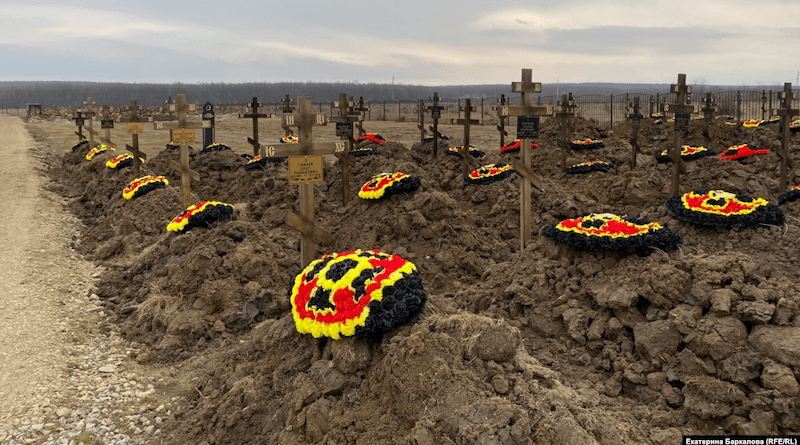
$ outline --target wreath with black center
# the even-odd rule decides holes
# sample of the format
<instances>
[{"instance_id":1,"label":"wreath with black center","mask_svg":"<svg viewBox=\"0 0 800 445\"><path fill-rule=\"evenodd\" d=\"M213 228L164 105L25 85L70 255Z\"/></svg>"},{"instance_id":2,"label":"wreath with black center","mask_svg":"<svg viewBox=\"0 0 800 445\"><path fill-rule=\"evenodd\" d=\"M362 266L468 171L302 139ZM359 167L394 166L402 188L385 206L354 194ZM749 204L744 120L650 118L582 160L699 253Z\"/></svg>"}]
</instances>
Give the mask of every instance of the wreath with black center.
<instances>
[{"instance_id":1,"label":"wreath with black center","mask_svg":"<svg viewBox=\"0 0 800 445\"><path fill-rule=\"evenodd\" d=\"M800 131L800 120L794 120L796 121L792 121L789 125L790 132L793 133Z\"/></svg>"},{"instance_id":2,"label":"wreath with black center","mask_svg":"<svg viewBox=\"0 0 800 445\"><path fill-rule=\"evenodd\" d=\"M729 228L733 227L752 228L764 225L772 225L781 226L785 224L785 215L781 209L762 198L756 198L743 194L735 194L720 190L701 190L697 191L691 191L681 196L675 196L668 199L665 204L666 208L673 216L684 221L703 226Z\"/></svg>"},{"instance_id":3,"label":"wreath with black center","mask_svg":"<svg viewBox=\"0 0 800 445\"><path fill-rule=\"evenodd\" d=\"M516 141L501 147L500 152L502 154L519 152L521 148L521 140L517 139ZM532 149L536 149L540 148L538 144L534 142L531 142L530 145Z\"/></svg>"},{"instance_id":4,"label":"wreath with black center","mask_svg":"<svg viewBox=\"0 0 800 445\"><path fill-rule=\"evenodd\" d=\"M479 158L485 156L485 152L482 151L471 145L468 148L468 152L471 157L475 158ZM450 155L458 156L460 159L461 157L460 151L462 146L452 146L447 149L446 153Z\"/></svg>"},{"instance_id":5,"label":"wreath with black center","mask_svg":"<svg viewBox=\"0 0 800 445\"><path fill-rule=\"evenodd\" d=\"M134 161L133 154L125 153L114 157L106 162L106 167L111 169L131 167L134 165ZM140 162L144 163L144 159L140 158Z\"/></svg>"},{"instance_id":6,"label":"wreath with black center","mask_svg":"<svg viewBox=\"0 0 800 445\"><path fill-rule=\"evenodd\" d=\"M422 143L432 143L434 139L433 137L422 138ZM442 136L438 138L438 141L448 141L449 139L450 138L444 135L440 135Z\"/></svg>"},{"instance_id":7,"label":"wreath with black center","mask_svg":"<svg viewBox=\"0 0 800 445\"><path fill-rule=\"evenodd\" d=\"M282 163L285 158L273 157L269 157L263 158L259 155L255 156L256 157L251 156L243 167L244 170L249 171L249 170L262 169L269 163Z\"/></svg>"},{"instance_id":8,"label":"wreath with black center","mask_svg":"<svg viewBox=\"0 0 800 445\"><path fill-rule=\"evenodd\" d=\"M778 205L780 205L800 199L800 185L796 185L789 190L785 192L780 194L778 198Z\"/></svg>"},{"instance_id":9,"label":"wreath with black center","mask_svg":"<svg viewBox=\"0 0 800 445\"><path fill-rule=\"evenodd\" d=\"M88 147L89 145L89 141L87 140L83 140L78 143L74 145L71 149L72 153Z\"/></svg>"},{"instance_id":10,"label":"wreath with black center","mask_svg":"<svg viewBox=\"0 0 800 445\"><path fill-rule=\"evenodd\" d=\"M228 150L232 150L232 148L222 143L212 143L207 146L200 151L200 154L204 154L214 152Z\"/></svg>"},{"instance_id":11,"label":"wreath with black center","mask_svg":"<svg viewBox=\"0 0 800 445\"><path fill-rule=\"evenodd\" d=\"M499 163L501 164L491 164L485 165L469 173L467 177L463 179L464 185L487 185L504 179L512 175L514 171L509 164Z\"/></svg>"},{"instance_id":12,"label":"wreath with black center","mask_svg":"<svg viewBox=\"0 0 800 445\"><path fill-rule=\"evenodd\" d=\"M732 146L723 151L719 154L719 158L723 160L733 160L747 157L752 156L759 154L763 154L770 153L770 150L766 149L759 149L755 146L751 147L746 144L742 144L740 145Z\"/></svg>"},{"instance_id":13,"label":"wreath with black center","mask_svg":"<svg viewBox=\"0 0 800 445\"><path fill-rule=\"evenodd\" d=\"M393 195L403 193L412 193L417 192L421 184L420 180L415 176L399 172L393 173L385 173L375 176L362 186L358 194L361 199L386 199Z\"/></svg>"},{"instance_id":14,"label":"wreath with black center","mask_svg":"<svg viewBox=\"0 0 800 445\"><path fill-rule=\"evenodd\" d=\"M651 222L627 216L620 216L609 213L597 214L591 213L564 220L555 225L544 226L542 230L543 235L557 242L564 243L581 250L588 251L600 250L617 251L624 251L641 255L647 255L658 249L665 251L674 250L682 246L682 239L680 235L671 231L657 222Z\"/></svg>"},{"instance_id":15,"label":"wreath with black center","mask_svg":"<svg viewBox=\"0 0 800 445\"><path fill-rule=\"evenodd\" d=\"M310 263L295 279L289 294L296 330L302 334L311 334L317 338L324 336L337 339L345 335L378 340L386 333L400 326L414 322L424 311L427 299L420 277L414 265L401 257L384 253L376 250L368 251L355 250L346 252L328 254Z\"/></svg>"},{"instance_id":16,"label":"wreath with black center","mask_svg":"<svg viewBox=\"0 0 800 445\"><path fill-rule=\"evenodd\" d=\"M576 139L571 141L567 143L568 147L572 149L598 149L605 148L605 144L601 141L593 140L589 138L584 139Z\"/></svg>"},{"instance_id":17,"label":"wreath with black center","mask_svg":"<svg viewBox=\"0 0 800 445\"><path fill-rule=\"evenodd\" d=\"M134 180L127 185L123 190L123 197L128 200L146 195L148 193L156 189L163 188L170 183L168 181L164 176L158 176L148 175Z\"/></svg>"},{"instance_id":18,"label":"wreath with black center","mask_svg":"<svg viewBox=\"0 0 800 445\"><path fill-rule=\"evenodd\" d=\"M169 150L179 150L180 148L180 144L176 144L173 142L171 142L166 144L166 149ZM187 146L188 148L188 150L194 150L192 146Z\"/></svg>"},{"instance_id":19,"label":"wreath with black center","mask_svg":"<svg viewBox=\"0 0 800 445\"><path fill-rule=\"evenodd\" d=\"M363 156L369 156L380 155L381 153L371 145L366 144L366 145L359 147L355 147L347 153L350 156L358 157Z\"/></svg>"},{"instance_id":20,"label":"wreath with black center","mask_svg":"<svg viewBox=\"0 0 800 445\"><path fill-rule=\"evenodd\" d=\"M186 211L172 220L167 227L167 231L184 232L197 227L209 227L212 223L232 218L233 210L233 206L225 203L213 201L204 201L188 207Z\"/></svg>"},{"instance_id":21,"label":"wreath with black center","mask_svg":"<svg viewBox=\"0 0 800 445\"><path fill-rule=\"evenodd\" d=\"M680 155L682 160L687 161L694 160L709 156L717 156L717 153L710 150L702 146L696 147L685 145L683 144ZM656 160L661 163L665 163L671 161L668 155L668 150L664 150L654 156Z\"/></svg>"},{"instance_id":22,"label":"wreath with black center","mask_svg":"<svg viewBox=\"0 0 800 445\"><path fill-rule=\"evenodd\" d=\"M570 174L587 173L597 171L607 172L612 171L617 171L617 167L613 164L599 160L594 160L573 165L563 170L564 173Z\"/></svg>"}]
</instances>

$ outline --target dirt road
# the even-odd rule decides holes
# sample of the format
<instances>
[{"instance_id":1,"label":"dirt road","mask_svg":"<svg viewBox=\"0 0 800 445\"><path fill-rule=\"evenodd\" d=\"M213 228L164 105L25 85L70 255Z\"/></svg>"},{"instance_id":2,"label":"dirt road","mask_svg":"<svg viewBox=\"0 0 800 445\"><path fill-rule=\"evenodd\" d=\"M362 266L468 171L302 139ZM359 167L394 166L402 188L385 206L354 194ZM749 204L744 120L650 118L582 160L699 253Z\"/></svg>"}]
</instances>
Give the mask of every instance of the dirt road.
<instances>
[{"instance_id":1,"label":"dirt road","mask_svg":"<svg viewBox=\"0 0 800 445\"><path fill-rule=\"evenodd\" d=\"M61 207L60 198L43 190L45 180L36 170L41 164L36 145L19 117L0 116L0 133L4 136L0 156L0 204L4 217L0 227L0 372L0 425L13 416L25 412L35 405L46 406L52 396L51 389L65 384L62 369L65 361L62 355L64 342L69 340L67 313L64 309L66 299L86 297L78 293L81 282L85 282L91 275L91 265L79 259L66 247L75 224Z\"/></svg>"}]
</instances>

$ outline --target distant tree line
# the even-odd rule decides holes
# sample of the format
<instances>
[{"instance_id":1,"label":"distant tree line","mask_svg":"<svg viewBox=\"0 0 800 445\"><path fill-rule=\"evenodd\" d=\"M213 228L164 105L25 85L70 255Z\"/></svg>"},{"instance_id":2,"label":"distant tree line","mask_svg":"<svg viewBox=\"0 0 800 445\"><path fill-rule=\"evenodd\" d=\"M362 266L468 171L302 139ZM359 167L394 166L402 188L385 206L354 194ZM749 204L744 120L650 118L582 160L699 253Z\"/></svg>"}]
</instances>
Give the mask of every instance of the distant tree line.
<instances>
[{"instance_id":1,"label":"distant tree line","mask_svg":"<svg viewBox=\"0 0 800 445\"><path fill-rule=\"evenodd\" d=\"M366 102L428 100L436 91L441 98L453 99L476 98L499 98L502 93L507 97L519 97L510 91L510 83L495 85L431 86L397 84L359 83L303 83L293 82L271 83L208 83L190 84L67 82L46 81L26 82L0 82L0 108L25 108L27 104L34 103L56 107L78 107L89 96L99 104L106 102L113 106L128 105L133 98L141 105L163 105L169 97L176 98L177 94L185 94L191 103L234 104L248 103L256 96L261 103L277 103L287 94L294 100L299 96L310 96L314 102L328 102L338 100L341 93L345 93L357 100L362 96ZM548 96L570 92L576 95L591 94L610 95L631 92L652 94L669 92L669 84L581 83L577 84L544 84L541 95ZM746 88L699 85L695 90L716 91ZM760 86L751 88L780 90L779 86L771 87Z\"/></svg>"}]
</instances>

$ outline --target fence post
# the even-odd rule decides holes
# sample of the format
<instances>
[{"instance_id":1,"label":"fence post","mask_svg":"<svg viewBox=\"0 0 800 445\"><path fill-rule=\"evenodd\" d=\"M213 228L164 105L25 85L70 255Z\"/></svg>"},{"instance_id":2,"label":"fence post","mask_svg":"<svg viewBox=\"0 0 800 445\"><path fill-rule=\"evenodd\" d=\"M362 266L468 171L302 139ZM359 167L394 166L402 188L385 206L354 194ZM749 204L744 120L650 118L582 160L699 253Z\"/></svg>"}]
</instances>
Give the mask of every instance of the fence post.
<instances>
[{"instance_id":1,"label":"fence post","mask_svg":"<svg viewBox=\"0 0 800 445\"><path fill-rule=\"evenodd\" d=\"M370 121L371 121L371 101L367 101L368 108L367 113L367 120Z\"/></svg>"},{"instance_id":2,"label":"fence post","mask_svg":"<svg viewBox=\"0 0 800 445\"><path fill-rule=\"evenodd\" d=\"M769 115L773 117L774 113L772 102L772 95L773 93L771 89L769 92Z\"/></svg>"},{"instance_id":3,"label":"fence post","mask_svg":"<svg viewBox=\"0 0 800 445\"><path fill-rule=\"evenodd\" d=\"M458 102L458 119L461 119L461 100L459 97Z\"/></svg>"},{"instance_id":4,"label":"fence post","mask_svg":"<svg viewBox=\"0 0 800 445\"><path fill-rule=\"evenodd\" d=\"M613 124L614 108L613 94L611 95L610 96L610 128L613 128Z\"/></svg>"},{"instance_id":5,"label":"fence post","mask_svg":"<svg viewBox=\"0 0 800 445\"><path fill-rule=\"evenodd\" d=\"M481 124L482 126L485 119L484 118L484 98L481 98Z\"/></svg>"},{"instance_id":6,"label":"fence post","mask_svg":"<svg viewBox=\"0 0 800 445\"><path fill-rule=\"evenodd\" d=\"M386 121L386 104L384 99L382 102L383 107L383 111L382 120L385 121Z\"/></svg>"},{"instance_id":7,"label":"fence post","mask_svg":"<svg viewBox=\"0 0 800 445\"><path fill-rule=\"evenodd\" d=\"M737 123L741 123L742 121L741 117L742 109L742 100L741 91L737 91L736 96L736 117Z\"/></svg>"},{"instance_id":8,"label":"fence post","mask_svg":"<svg viewBox=\"0 0 800 445\"><path fill-rule=\"evenodd\" d=\"M398 100L398 122L401 122L402 120L402 101L400 100Z\"/></svg>"}]
</instances>

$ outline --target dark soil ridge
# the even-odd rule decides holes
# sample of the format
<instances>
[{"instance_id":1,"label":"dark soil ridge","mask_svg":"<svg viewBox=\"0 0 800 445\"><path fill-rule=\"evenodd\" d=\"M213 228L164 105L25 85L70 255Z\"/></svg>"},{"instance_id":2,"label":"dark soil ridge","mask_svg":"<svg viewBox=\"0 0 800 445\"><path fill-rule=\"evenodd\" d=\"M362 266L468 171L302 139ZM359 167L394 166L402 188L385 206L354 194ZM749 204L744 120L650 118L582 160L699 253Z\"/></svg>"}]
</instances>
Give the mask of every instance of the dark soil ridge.
<instances>
[{"instance_id":1,"label":"dark soil ridge","mask_svg":"<svg viewBox=\"0 0 800 445\"><path fill-rule=\"evenodd\" d=\"M782 206L790 218L787 226L750 229L706 229L679 221L667 215L669 165L656 163L652 153L640 154L635 171L629 169L628 123L608 132L583 119L573 120L574 136L605 140L606 149L569 153L575 163L598 158L619 166L618 174L563 175L557 165L559 131L553 119L544 123L532 161L545 180L545 193L533 192L534 240L519 252L518 177L486 186L460 186L460 159L443 155L431 162L431 145L380 144L382 155L357 158L351 171L353 191L377 173L403 171L421 178L421 191L373 203L356 198L343 208L338 164L328 162L325 182L316 187L316 220L336 235L320 252L373 248L400 255L416 264L429 297L429 307L418 322L387 334L380 344L362 340L319 341L295 332L286 291L299 268L298 233L284 225L285 211L298 208L296 187L288 187L286 164L267 165L263 171L243 171L245 160L231 151L191 155L192 168L202 175L192 192L201 200L211 199L235 205L234 220L184 234L166 233L166 224L181 211L177 176L167 166L179 155L165 150L146 163L143 171L167 176L171 185L129 202L120 195L133 173L107 169L99 159L87 162L84 151L65 155L62 165L51 165L52 187L70 199L69 208L85 222L84 238L75 247L107 268L98 291L128 337L153 346L152 360L181 363L187 407L172 419L166 443L500 443L678 443L681 434L782 434L799 432L800 294L798 290L798 201ZM684 249L642 257L611 252L581 252L539 236L540 227L583 212L611 212L659 222L683 236ZM690 162L681 190L716 188L777 200L778 157L773 153L735 161L706 158ZM740 142L776 149L775 130L728 127L718 120L711 128L715 152ZM663 150L672 139L671 125L644 120L638 140ZM701 122L693 121L685 144L702 145ZM503 162L497 147L488 150L481 163Z\"/></svg>"}]
</instances>

